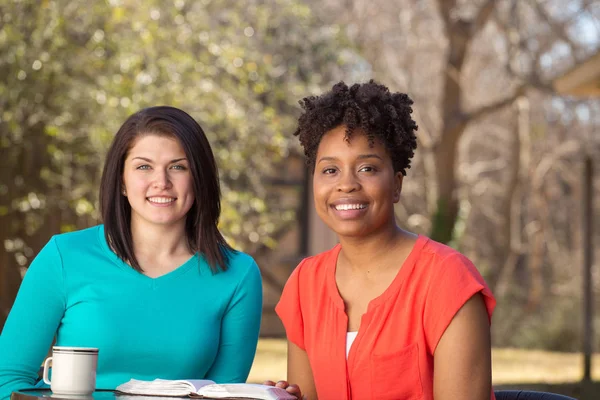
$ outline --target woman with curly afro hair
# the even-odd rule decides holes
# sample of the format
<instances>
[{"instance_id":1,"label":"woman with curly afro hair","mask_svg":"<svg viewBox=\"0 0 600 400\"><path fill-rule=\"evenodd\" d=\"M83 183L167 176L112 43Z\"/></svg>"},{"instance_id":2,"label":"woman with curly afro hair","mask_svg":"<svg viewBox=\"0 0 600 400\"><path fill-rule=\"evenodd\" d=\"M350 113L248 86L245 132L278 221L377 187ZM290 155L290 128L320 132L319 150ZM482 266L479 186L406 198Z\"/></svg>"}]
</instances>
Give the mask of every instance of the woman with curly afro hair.
<instances>
[{"instance_id":1,"label":"woman with curly afro hair","mask_svg":"<svg viewBox=\"0 0 600 400\"><path fill-rule=\"evenodd\" d=\"M493 295L473 264L464 256L451 248L423 236L406 231L396 224L394 205L400 198L403 180L417 145L415 133L417 126L411 117L413 102L407 94L390 92L386 86L371 82L349 86L341 81L324 95L304 98L300 103L303 109L295 135L299 137L313 175L314 205L319 216L338 236L339 244L325 252L303 260L289 278L276 309L286 331L288 342L288 379L275 384L300 397L324 400L389 400L492 399L490 322L495 303Z\"/></svg>"}]
</instances>

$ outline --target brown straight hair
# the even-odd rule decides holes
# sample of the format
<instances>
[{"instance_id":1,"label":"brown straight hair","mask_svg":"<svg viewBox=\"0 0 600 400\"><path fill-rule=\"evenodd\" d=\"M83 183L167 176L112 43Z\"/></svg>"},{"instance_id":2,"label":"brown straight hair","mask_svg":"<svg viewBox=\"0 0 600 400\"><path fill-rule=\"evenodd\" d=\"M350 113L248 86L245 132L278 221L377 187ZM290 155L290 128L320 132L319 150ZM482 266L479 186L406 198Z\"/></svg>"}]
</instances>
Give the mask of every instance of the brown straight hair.
<instances>
[{"instance_id":1,"label":"brown straight hair","mask_svg":"<svg viewBox=\"0 0 600 400\"><path fill-rule=\"evenodd\" d=\"M126 157L136 138L146 135L162 135L176 138L185 151L192 177L195 200L186 217L185 231L188 245L191 251L202 254L214 273L226 270L230 255L235 250L230 247L218 229L218 222L220 215L220 202L221 194L217 167L211 147L202 128L189 114L177 108L166 106L158 106L143 109L130 116L120 128L115 136L106 156L99 193L100 207L107 242L113 251L124 261L130 264L135 270L143 271L135 256L131 231L131 207L128 200L122 193L123 170Z\"/></svg>"}]
</instances>

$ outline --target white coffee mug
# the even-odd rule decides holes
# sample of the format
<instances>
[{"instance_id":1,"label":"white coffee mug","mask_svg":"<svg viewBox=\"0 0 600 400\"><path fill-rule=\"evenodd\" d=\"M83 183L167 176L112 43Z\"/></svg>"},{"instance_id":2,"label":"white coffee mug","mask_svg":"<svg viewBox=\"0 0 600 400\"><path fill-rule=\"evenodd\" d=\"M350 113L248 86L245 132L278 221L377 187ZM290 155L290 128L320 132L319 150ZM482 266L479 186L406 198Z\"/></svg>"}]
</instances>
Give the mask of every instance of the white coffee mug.
<instances>
[{"instance_id":1,"label":"white coffee mug","mask_svg":"<svg viewBox=\"0 0 600 400\"><path fill-rule=\"evenodd\" d=\"M50 385L52 392L56 394L73 395L88 395L94 392L96 384L96 378L98 354L98 348L73 347L53 346L52 357L47 358L44 363L43 378L44 383ZM50 380L48 375L50 362L52 365L52 376Z\"/></svg>"}]
</instances>

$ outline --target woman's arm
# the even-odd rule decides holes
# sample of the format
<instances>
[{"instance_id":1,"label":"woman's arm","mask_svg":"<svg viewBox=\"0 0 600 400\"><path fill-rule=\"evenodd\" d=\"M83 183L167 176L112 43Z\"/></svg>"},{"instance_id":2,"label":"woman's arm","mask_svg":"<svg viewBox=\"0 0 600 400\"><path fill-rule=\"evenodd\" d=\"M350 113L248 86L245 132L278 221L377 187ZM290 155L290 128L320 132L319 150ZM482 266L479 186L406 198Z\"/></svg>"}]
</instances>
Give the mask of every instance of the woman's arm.
<instances>
[{"instance_id":1,"label":"woman's arm","mask_svg":"<svg viewBox=\"0 0 600 400\"><path fill-rule=\"evenodd\" d=\"M38 377L37 373L44 358L48 351L64 313L66 305L66 297L64 293L64 284L61 260L54 238L42 249L27 271L0 337L0 400L8 399L13 391L34 386Z\"/></svg>"},{"instance_id":2,"label":"woman's arm","mask_svg":"<svg viewBox=\"0 0 600 400\"><path fill-rule=\"evenodd\" d=\"M207 374L205 379L211 379L218 383L237 383L246 381L254 359L259 333L262 310L262 283L258 265L251 259L251 265L247 266L246 273L240 279L239 283L234 295L231 299L221 322L221 332L218 351L214 362Z\"/></svg>"},{"instance_id":3,"label":"woman's arm","mask_svg":"<svg viewBox=\"0 0 600 400\"><path fill-rule=\"evenodd\" d=\"M290 383L298 385L304 397L308 400L316 400L318 399L312 371L306 351L296 345L288 340L287 373L287 378Z\"/></svg>"},{"instance_id":4,"label":"woman's arm","mask_svg":"<svg viewBox=\"0 0 600 400\"><path fill-rule=\"evenodd\" d=\"M481 294L477 293L470 298L457 313L441 337L434 352L434 400L454 399L475 400L489 400L491 395L491 345L489 320L485 305Z\"/></svg>"}]
</instances>

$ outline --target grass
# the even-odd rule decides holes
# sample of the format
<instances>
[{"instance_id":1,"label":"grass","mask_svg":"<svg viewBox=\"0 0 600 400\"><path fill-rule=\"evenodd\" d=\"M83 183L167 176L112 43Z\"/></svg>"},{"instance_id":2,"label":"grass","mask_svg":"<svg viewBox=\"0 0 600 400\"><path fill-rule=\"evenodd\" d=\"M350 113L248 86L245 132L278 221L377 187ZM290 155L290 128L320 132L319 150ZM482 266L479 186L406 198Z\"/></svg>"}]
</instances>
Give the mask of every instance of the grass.
<instances>
[{"instance_id":1,"label":"grass","mask_svg":"<svg viewBox=\"0 0 600 400\"><path fill-rule=\"evenodd\" d=\"M249 375L248 381L261 383L266 380L277 380L286 378L287 370L286 358L287 354L287 345L285 339L266 339L260 338L258 344L255 359Z\"/></svg>"},{"instance_id":2,"label":"grass","mask_svg":"<svg viewBox=\"0 0 600 400\"><path fill-rule=\"evenodd\" d=\"M512 349L493 349L492 353L493 375L493 384L503 386L523 384L553 384L574 383L581 380L583 371L583 356L575 353L563 353L534 350ZM258 345L257 354L249 378L249 382L262 382L269 379L273 380L284 379L286 375L286 342L282 339L260 339ZM600 381L600 353L593 356L592 364L593 368L592 376L595 381Z\"/></svg>"},{"instance_id":3,"label":"grass","mask_svg":"<svg viewBox=\"0 0 600 400\"><path fill-rule=\"evenodd\" d=\"M516 383L552 383L579 382L583 376L583 354L555 352L537 350L511 349L493 349L492 353L493 383L497 385ZM600 381L600 354L595 354L592 359L592 377L594 381Z\"/></svg>"}]
</instances>

